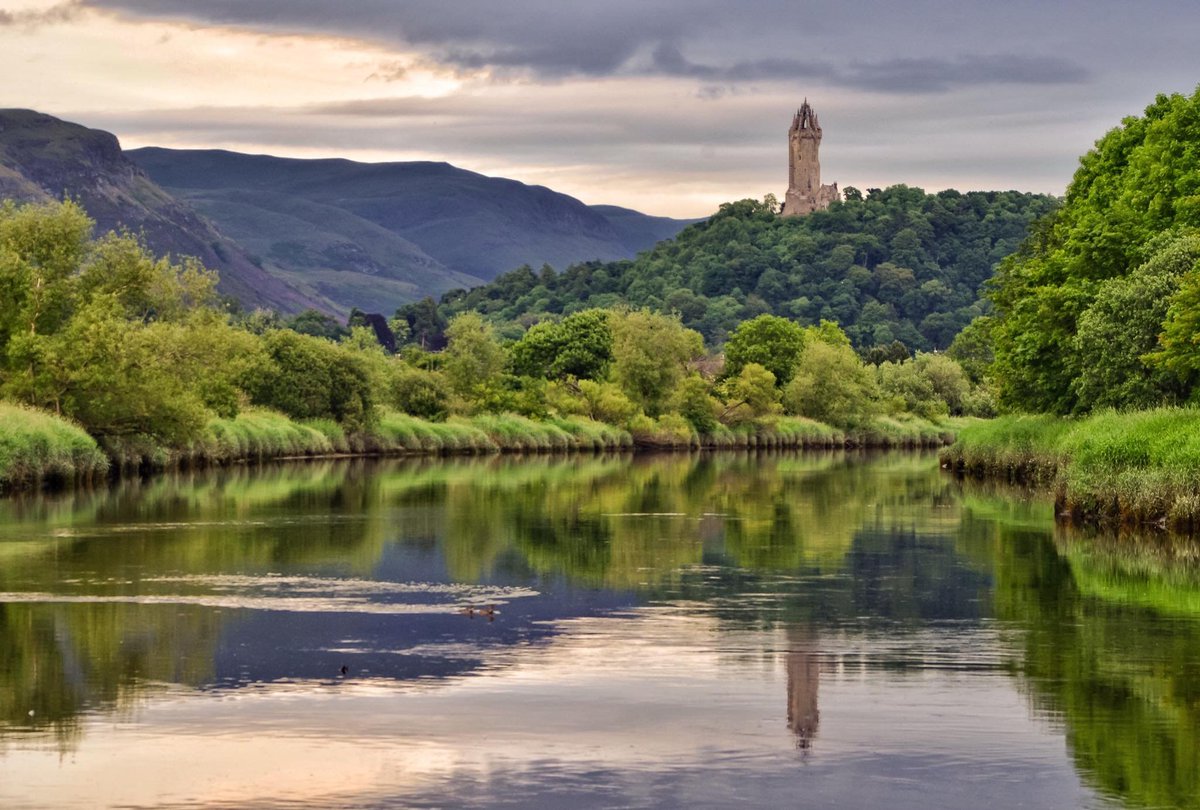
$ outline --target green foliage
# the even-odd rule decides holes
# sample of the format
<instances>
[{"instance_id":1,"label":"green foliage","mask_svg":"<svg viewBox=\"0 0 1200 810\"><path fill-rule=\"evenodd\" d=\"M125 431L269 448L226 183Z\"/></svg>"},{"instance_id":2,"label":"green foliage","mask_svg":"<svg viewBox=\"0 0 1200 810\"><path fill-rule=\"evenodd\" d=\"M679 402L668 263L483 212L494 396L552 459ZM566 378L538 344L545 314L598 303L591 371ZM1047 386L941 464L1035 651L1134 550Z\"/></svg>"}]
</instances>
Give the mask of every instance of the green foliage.
<instances>
[{"instance_id":1,"label":"green foliage","mask_svg":"<svg viewBox=\"0 0 1200 810\"><path fill-rule=\"evenodd\" d=\"M861 199L850 197L825 211L801 218L780 218L764 203L748 199L723 205L718 213L631 261L580 263L553 275L538 276L526 267L500 277L486 286L446 294L439 309L443 317L467 310L478 311L498 324L618 304L678 313L684 325L700 332L710 343L722 344L740 322L764 313L812 325L824 319L840 323L856 347L884 346L896 340L920 349L945 348L961 328L985 311L978 293L998 262L1024 240L1029 224L1056 207L1051 197L1013 192L925 193L919 189L897 186Z\"/></svg>"},{"instance_id":2,"label":"green foliage","mask_svg":"<svg viewBox=\"0 0 1200 810\"><path fill-rule=\"evenodd\" d=\"M684 376L688 363L703 354L703 339L697 332L684 328L678 318L659 314L646 310L619 310L612 314L611 326L613 335L614 378L628 397L650 416L658 416L679 382Z\"/></svg>"},{"instance_id":3,"label":"green foliage","mask_svg":"<svg viewBox=\"0 0 1200 810\"><path fill-rule=\"evenodd\" d=\"M0 205L0 287L6 303L0 313L0 395L68 415L98 437L146 436L152 441L180 444L196 438L212 414L234 415L241 399L235 381L256 359L257 343L251 335L233 328L216 310L215 277L191 260L176 264L152 258L133 236L109 234L94 242L87 240L92 223L73 202L22 206Z\"/></svg>"},{"instance_id":4,"label":"green foliage","mask_svg":"<svg viewBox=\"0 0 1200 810\"><path fill-rule=\"evenodd\" d=\"M806 347L796 368L793 378L784 391L783 402L788 412L844 428L860 427L878 412L879 390L874 376L849 345L833 345L824 341L813 341Z\"/></svg>"},{"instance_id":5,"label":"green foliage","mask_svg":"<svg viewBox=\"0 0 1200 810\"><path fill-rule=\"evenodd\" d=\"M451 390L469 406L486 406L487 401L497 395L502 383L501 377L508 362L507 354L499 341L491 324L476 313L468 312L455 317L446 329L447 346L443 353L442 366Z\"/></svg>"},{"instance_id":6,"label":"green foliage","mask_svg":"<svg viewBox=\"0 0 1200 810\"><path fill-rule=\"evenodd\" d=\"M982 383L987 376L994 358L992 331L995 319L991 316L980 316L967 325L955 338L946 352L947 356L959 363L969 380L976 385ZM895 363L907 358L886 358Z\"/></svg>"},{"instance_id":7,"label":"green foliage","mask_svg":"<svg viewBox=\"0 0 1200 810\"><path fill-rule=\"evenodd\" d=\"M559 322L544 322L534 325L511 348L513 368L519 374L556 379L571 377L582 379L603 379L612 359L613 338L607 310L591 309L571 314Z\"/></svg>"},{"instance_id":8,"label":"green foliage","mask_svg":"<svg viewBox=\"0 0 1200 810\"><path fill-rule=\"evenodd\" d=\"M1200 332L1200 235L1189 233L1165 245L1137 274L1146 277L1163 292L1171 290L1170 300L1158 299L1133 303L1143 322L1157 316L1162 325L1161 348L1158 352L1148 352L1138 359L1149 363L1152 368L1169 370L1175 374L1179 388L1186 390L1193 388L1200 366L1200 347L1196 337ZM1154 381L1171 391L1167 383L1160 379ZM1140 346L1148 350L1147 341L1143 339ZM1167 308L1165 315L1161 312L1164 304Z\"/></svg>"},{"instance_id":9,"label":"green foliage","mask_svg":"<svg viewBox=\"0 0 1200 810\"><path fill-rule=\"evenodd\" d=\"M671 403L672 410L686 419L695 431L702 435L711 434L718 428L718 416L721 410L721 404L711 395L709 383L698 374L692 373L683 379L676 388Z\"/></svg>"},{"instance_id":10,"label":"green foliage","mask_svg":"<svg viewBox=\"0 0 1200 810\"><path fill-rule=\"evenodd\" d=\"M338 320L327 314L313 309L309 309L296 315L285 322L285 327L301 334L328 339L334 341L340 340L349 335L349 329L341 324Z\"/></svg>"},{"instance_id":11,"label":"green foliage","mask_svg":"<svg viewBox=\"0 0 1200 810\"><path fill-rule=\"evenodd\" d=\"M962 415L964 411L964 404L970 391L970 382L961 366L951 358L944 354L918 353L911 364L917 373L928 382L934 396L944 404L951 415Z\"/></svg>"},{"instance_id":12,"label":"green foliage","mask_svg":"<svg viewBox=\"0 0 1200 810\"><path fill-rule=\"evenodd\" d=\"M1200 89L1190 97L1160 95L1141 118L1128 118L1098 141L1094 149L1082 157L1061 209L1041 224L1019 253L1002 263L991 294L999 315L994 327L997 379L1003 406L1063 414L1085 411L1099 403L1134 404L1152 400L1164 381L1148 374L1136 357L1145 352L1158 310L1155 301L1139 301L1127 324L1120 324L1119 307L1143 295L1160 293L1170 287L1165 267L1148 271L1126 284L1104 284L1108 280L1128 277L1162 248L1162 235L1177 228L1200 226L1200 162L1195 159L1195 144L1200 141ZM1133 344L1122 350L1113 370L1096 367L1103 342L1117 335Z\"/></svg>"},{"instance_id":13,"label":"green foliage","mask_svg":"<svg viewBox=\"0 0 1200 810\"><path fill-rule=\"evenodd\" d=\"M617 425L625 425L640 409L616 383L580 380L577 388L582 407L580 413L594 420Z\"/></svg>"},{"instance_id":14,"label":"green foliage","mask_svg":"<svg viewBox=\"0 0 1200 810\"><path fill-rule=\"evenodd\" d=\"M726 402L726 406L721 419L728 424L738 424L748 422L778 412L782 409L779 401L780 397L775 376L772 372L760 364L752 362L744 365L736 376L729 377L720 388Z\"/></svg>"},{"instance_id":15,"label":"green foliage","mask_svg":"<svg viewBox=\"0 0 1200 810\"><path fill-rule=\"evenodd\" d=\"M444 420L449 413L451 390L443 375L437 372L401 365L392 376L389 392L389 404L405 413L434 421Z\"/></svg>"},{"instance_id":16,"label":"green foliage","mask_svg":"<svg viewBox=\"0 0 1200 810\"><path fill-rule=\"evenodd\" d=\"M264 336L265 361L250 369L242 378L243 386L255 404L278 410L296 419L332 418L351 431L366 429L374 419L375 392L372 387L372 374L368 362L352 350L326 340L286 330L277 330Z\"/></svg>"},{"instance_id":17,"label":"green foliage","mask_svg":"<svg viewBox=\"0 0 1200 810\"><path fill-rule=\"evenodd\" d=\"M423 349L434 351L442 349L446 344L445 331L447 327L447 320L440 310L437 303L430 296L396 310L394 321L403 321L406 326L404 330L393 328L398 340L402 339L403 330L403 339Z\"/></svg>"},{"instance_id":18,"label":"green foliage","mask_svg":"<svg viewBox=\"0 0 1200 810\"><path fill-rule=\"evenodd\" d=\"M756 364L772 374L776 385L785 386L791 379L795 367L804 349L806 337L804 328L785 318L764 314L739 324L731 335L725 347L726 376L737 377L748 364Z\"/></svg>"},{"instance_id":19,"label":"green foliage","mask_svg":"<svg viewBox=\"0 0 1200 810\"><path fill-rule=\"evenodd\" d=\"M33 484L45 479L85 481L102 474L108 469L108 460L91 437L79 426L63 418L27 407L0 402L0 491L20 485Z\"/></svg>"}]
</instances>

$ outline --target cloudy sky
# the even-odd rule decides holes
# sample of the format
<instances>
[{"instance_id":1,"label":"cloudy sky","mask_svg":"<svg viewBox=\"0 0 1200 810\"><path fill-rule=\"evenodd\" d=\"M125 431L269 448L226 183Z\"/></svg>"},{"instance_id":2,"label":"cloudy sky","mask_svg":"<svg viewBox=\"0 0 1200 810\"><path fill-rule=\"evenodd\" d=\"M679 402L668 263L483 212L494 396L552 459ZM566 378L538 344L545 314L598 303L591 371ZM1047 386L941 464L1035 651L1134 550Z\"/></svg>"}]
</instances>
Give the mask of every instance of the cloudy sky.
<instances>
[{"instance_id":1,"label":"cloudy sky","mask_svg":"<svg viewBox=\"0 0 1200 810\"><path fill-rule=\"evenodd\" d=\"M593 203L616 203L663 215L702 216L726 200L785 191L786 132L793 110L806 95L820 116L825 136L821 154L824 180L866 188L902 182L930 189L1018 189L1061 194L1081 153L1125 115L1137 114L1160 92L1192 92L1200 80L1200 4L1195 0L825 0L341 0L0 0L0 106L30 107L118 134L125 146L217 147L294 156L342 156L362 160L442 159L473 170L547 185Z\"/></svg>"}]
</instances>

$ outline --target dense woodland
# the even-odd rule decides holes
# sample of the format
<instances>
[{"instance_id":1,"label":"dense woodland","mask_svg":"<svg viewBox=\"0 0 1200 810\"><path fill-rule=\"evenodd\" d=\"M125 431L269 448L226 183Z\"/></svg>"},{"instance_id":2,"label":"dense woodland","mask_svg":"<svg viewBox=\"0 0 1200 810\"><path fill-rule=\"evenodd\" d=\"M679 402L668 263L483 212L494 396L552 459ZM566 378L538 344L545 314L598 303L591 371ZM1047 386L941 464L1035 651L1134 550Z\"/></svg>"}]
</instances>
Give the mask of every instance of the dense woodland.
<instances>
[{"instance_id":1,"label":"dense woodland","mask_svg":"<svg viewBox=\"0 0 1200 810\"><path fill-rule=\"evenodd\" d=\"M1003 405L1012 410L1073 414L1104 407L1140 408L1191 401L1200 369L1200 214L1200 93L1189 96L1161 94L1142 117L1130 117L1098 141L1095 149L1084 155L1060 209L1043 221L1020 251L1003 262L991 289L997 317L977 325L975 332L991 334L995 347L994 375Z\"/></svg>"},{"instance_id":2,"label":"dense woodland","mask_svg":"<svg viewBox=\"0 0 1200 810\"><path fill-rule=\"evenodd\" d=\"M485 286L445 294L436 310L428 300L402 308L398 314L409 326L410 341L440 346L440 324L462 311L479 311L510 337L534 322L589 308L625 305L678 314L684 325L701 333L710 344L721 345L738 323L761 314L775 314L808 326L827 320L839 323L855 347L863 350L900 341L910 350L945 349L964 326L989 310L980 294L997 264L1021 245L1031 223L1054 209L1058 201L1048 196L1012 192L926 193L916 188L898 186L864 193L847 187L845 201L803 218L780 218L774 199L724 204L716 215L630 261L581 263L565 270L520 268Z\"/></svg>"}]
</instances>

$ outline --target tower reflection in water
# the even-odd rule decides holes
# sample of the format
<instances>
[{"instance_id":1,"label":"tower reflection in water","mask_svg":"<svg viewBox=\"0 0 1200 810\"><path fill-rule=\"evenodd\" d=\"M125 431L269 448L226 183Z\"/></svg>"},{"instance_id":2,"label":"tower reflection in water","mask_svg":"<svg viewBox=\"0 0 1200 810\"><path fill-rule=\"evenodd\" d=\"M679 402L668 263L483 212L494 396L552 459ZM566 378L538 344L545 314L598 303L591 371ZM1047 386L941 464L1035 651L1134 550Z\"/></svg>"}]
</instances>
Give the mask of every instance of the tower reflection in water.
<instances>
[{"instance_id":1,"label":"tower reflection in water","mask_svg":"<svg viewBox=\"0 0 1200 810\"><path fill-rule=\"evenodd\" d=\"M820 676L820 664L817 633L812 627L793 627L788 629L789 650L787 657L788 726L795 736L797 747L803 750L810 749L816 736L819 724L818 692Z\"/></svg>"}]
</instances>

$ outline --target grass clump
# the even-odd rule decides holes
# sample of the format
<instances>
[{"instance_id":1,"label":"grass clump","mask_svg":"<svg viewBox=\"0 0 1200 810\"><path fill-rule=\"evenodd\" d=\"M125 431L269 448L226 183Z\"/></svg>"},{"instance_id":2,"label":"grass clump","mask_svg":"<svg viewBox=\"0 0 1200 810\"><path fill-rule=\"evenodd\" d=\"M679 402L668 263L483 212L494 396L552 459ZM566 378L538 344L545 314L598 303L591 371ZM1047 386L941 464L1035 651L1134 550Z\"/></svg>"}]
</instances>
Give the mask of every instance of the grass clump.
<instances>
[{"instance_id":1,"label":"grass clump","mask_svg":"<svg viewBox=\"0 0 1200 810\"><path fill-rule=\"evenodd\" d=\"M967 426L960 432L957 442L941 454L943 463L962 473L1042 484L1054 484L1058 511L1084 522L1154 523L1192 532L1200 527L1200 410L1193 408L1160 408L1134 412L1102 411L1082 419L1064 419L1048 416L1011 416Z\"/></svg>"},{"instance_id":2,"label":"grass clump","mask_svg":"<svg viewBox=\"0 0 1200 810\"><path fill-rule=\"evenodd\" d=\"M336 449L329 426L321 427L295 421L280 413L262 408L245 409L232 419L216 418L209 420L204 437L194 444L185 461L216 463L332 454Z\"/></svg>"},{"instance_id":3,"label":"grass clump","mask_svg":"<svg viewBox=\"0 0 1200 810\"><path fill-rule=\"evenodd\" d=\"M86 482L102 475L109 469L109 461L94 439L75 423L61 417L31 408L0 402L0 490L35 485L44 481L59 482Z\"/></svg>"}]
</instances>

